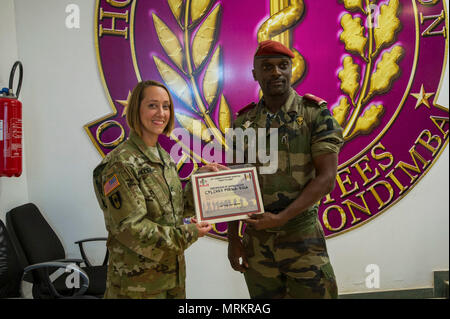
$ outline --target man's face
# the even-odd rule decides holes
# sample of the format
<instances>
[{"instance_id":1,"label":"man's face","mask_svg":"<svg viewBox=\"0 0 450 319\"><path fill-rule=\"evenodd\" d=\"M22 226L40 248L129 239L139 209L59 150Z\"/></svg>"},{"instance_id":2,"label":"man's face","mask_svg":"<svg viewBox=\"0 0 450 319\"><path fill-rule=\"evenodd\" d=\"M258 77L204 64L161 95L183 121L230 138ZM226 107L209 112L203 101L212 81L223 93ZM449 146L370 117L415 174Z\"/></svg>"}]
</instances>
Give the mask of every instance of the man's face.
<instances>
[{"instance_id":1,"label":"man's face","mask_svg":"<svg viewBox=\"0 0 450 319\"><path fill-rule=\"evenodd\" d=\"M254 64L254 70L252 71L254 78L259 84L265 96L282 96L289 91L292 74L292 63L290 58L286 57L276 57L272 58L256 58Z\"/></svg>"}]
</instances>

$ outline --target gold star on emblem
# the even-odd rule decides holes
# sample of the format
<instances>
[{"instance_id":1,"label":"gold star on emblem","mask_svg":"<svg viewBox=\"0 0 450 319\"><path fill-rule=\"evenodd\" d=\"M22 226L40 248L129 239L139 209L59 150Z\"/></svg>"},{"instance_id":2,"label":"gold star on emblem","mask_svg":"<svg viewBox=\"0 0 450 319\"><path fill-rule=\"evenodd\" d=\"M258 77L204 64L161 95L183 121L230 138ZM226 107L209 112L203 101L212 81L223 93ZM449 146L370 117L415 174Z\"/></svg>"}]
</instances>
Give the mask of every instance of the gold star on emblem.
<instances>
[{"instance_id":1,"label":"gold star on emblem","mask_svg":"<svg viewBox=\"0 0 450 319\"><path fill-rule=\"evenodd\" d=\"M422 84L421 88L419 93L411 93L412 96L417 99L417 102L415 108L416 109L421 105L423 104L430 109L431 109L431 106L429 100L427 99L434 95L434 93L426 93L424 89L424 85Z\"/></svg>"},{"instance_id":2,"label":"gold star on emblem","mask_svg":"<svg viewBox=\"0 0 450 319\"><path fill-rule=\"evenodd\" d=\"M129 91L128 95L126 100L116 100L117 102L123 106L124 106L123 113L122 111L122 116L123 118L126 114L126 113L128 106L128 102L130 98L131 94L131 91Z\"/></svg>"}]
</instances>

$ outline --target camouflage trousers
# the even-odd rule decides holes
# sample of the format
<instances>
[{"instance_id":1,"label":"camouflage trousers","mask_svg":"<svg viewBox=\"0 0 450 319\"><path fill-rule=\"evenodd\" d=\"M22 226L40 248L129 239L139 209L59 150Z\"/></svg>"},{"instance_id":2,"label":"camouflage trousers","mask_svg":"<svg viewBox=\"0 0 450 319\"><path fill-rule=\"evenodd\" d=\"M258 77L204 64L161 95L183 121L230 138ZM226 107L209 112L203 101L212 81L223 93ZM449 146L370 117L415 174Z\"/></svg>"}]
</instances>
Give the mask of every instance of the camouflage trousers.
<instances>
[{"instance_id":1,"label":"camouflage trousers","mask_svg":"<svg viewBox=\"0 0 450 319\"><path fill-rule=\"evenodd\" d=\"M118 293L114 293L112 290L106 290L104 297L104 299L131 299L129 298L136 299L186 299L186 293L185 286L178 286L172 289L152 292L142 293L135 294L131 293L127 295L122 295Z\"/></svg>"},{"instance_id":2,"label":"camouflage trousers","mask_svg":"<svg viewBox=\"0 0 450 319\"><path fill-rule=\"evenodd\" d=\"M248 260L249 268L244 274L249 292L251 298L272 298L276 299L287 298L315 298L337 298L337 287L334 272L329 260L323 230L317 218L317 212L313 211L297 217L298 221L295 223L295 227L274 231L257 231L248 227L245 231L243 242Z\"/></svg>"}]
</instances>

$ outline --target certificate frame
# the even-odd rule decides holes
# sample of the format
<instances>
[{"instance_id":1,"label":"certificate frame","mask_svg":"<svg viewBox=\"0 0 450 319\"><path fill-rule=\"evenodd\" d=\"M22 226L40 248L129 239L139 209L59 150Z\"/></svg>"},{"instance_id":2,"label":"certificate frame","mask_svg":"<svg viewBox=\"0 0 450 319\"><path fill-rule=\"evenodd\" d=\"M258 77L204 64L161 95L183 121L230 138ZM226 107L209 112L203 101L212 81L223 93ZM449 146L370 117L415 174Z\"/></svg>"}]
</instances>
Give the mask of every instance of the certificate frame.
<instances>
[{"instance_id":1,"label":"certificate frame","mask_svg":"<svg viewBox=\"0 0 450 319\"><path fill-rule=\"evenodd\" d=\"M260 214L264 213L264 209L256 167L246 167L212 172L193 174L191 178L197 222L205 221L211 223L217 223L244 219L248 218L248 214Z\"/></svg>"}]
</instances>

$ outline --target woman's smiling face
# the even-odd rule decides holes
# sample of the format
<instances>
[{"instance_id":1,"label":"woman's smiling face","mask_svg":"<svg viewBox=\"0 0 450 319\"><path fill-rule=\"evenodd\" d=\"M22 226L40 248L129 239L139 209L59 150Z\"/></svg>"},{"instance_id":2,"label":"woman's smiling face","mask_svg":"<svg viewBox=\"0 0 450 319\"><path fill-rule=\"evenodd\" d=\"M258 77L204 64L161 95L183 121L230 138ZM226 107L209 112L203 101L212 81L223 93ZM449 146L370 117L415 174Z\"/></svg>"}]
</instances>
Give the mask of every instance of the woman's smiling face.
<instances>
[{"instance_id":1,"label":"woman's smiling face","mask_svg":"<svg viewBox=\"0 0 450 319\"><path fill-rule=\"evenodd\" d=\"M164 88L156 86L149 86L143 90L143 98L141 102L139 111L141 123L142 137L144 141L150 141L151 146L155 146L159 135L162 134L170 119L170 101L168 93Z\"/></svg>"}]
</instances>

